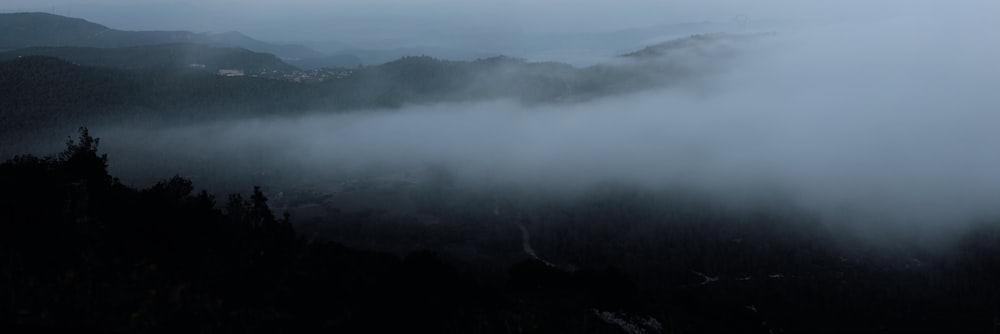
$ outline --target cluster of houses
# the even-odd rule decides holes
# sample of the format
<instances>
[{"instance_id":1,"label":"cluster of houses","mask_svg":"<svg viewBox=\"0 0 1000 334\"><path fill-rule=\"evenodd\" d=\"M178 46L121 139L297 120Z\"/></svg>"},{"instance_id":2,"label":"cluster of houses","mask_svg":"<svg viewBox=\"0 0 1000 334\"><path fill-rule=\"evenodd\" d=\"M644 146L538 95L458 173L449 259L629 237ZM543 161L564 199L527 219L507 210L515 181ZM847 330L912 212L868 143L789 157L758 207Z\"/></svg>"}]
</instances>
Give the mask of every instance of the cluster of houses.
<instances>
[{"instance_id":1,"label":"cluster of houses","mask_svg":"<svg viewBox=\"0 0 1000 334\"><path fill-rule=\"evenodd\" d=\"M264 70L251 72L240 69L220 69L215 73L220 76L233 77L240 77L245 76L304 83L316 83L330 80L347 78L356 71L352 69L336 68L321 68L319 69L286 71L282 70Z\"/></svg>"}]
</instances>

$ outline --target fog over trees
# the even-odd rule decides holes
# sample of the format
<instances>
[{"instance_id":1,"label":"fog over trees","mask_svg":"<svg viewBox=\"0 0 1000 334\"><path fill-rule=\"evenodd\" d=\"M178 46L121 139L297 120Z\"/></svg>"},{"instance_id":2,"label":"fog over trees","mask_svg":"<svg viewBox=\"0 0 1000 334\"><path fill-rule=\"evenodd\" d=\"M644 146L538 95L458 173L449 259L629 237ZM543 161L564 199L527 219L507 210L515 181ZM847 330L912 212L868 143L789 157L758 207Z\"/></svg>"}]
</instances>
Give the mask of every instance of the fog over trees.
<instances>
[{"instance_id":1,"label":"fog over trees","mask_svg":"<svg viewBox=\"0 0 1000 334\"><path fill-rule=\"evenodd\" d=\"M106 138L141 136L142 140L117 140L109 149L146 149L153 144L162 160L179 162L214 152L232 155L239 165L267 172L352 177L344 174L381 168L386 176L441 165L465 182L479 184L531 185L540 187L585 186L591 182L618 181L649 188L681 186L705 190L727 199L754 200L759 193L780 192L796 203L849 221L902 228L930 225L946 229L995 212L1000 179L995 170L1000 148L989 144L1000 140L992 129L999 116L993 111L1000 102L988 92L1000 77L989 63L998 50L978 47L980 41L953 39L935 27L924 38L941 37L932 42L905 39L916 29L925 29L924 21L905 21L867 27L836 27L764 36L739 50L739 56L703 63L705 54L728 52L729 44L675 50L662 61L683 64L698 71L664 87L578 103L526 104L505 100L437 104L409 103L399 109L333 115L322 110L286 118L261 118L162 128L107 129ZM949 51L975 46L981 53L955 54ZM954 59L941 63L942 52Z\"/></svg>"},{"instance_id":2,"label":"fog over trees","mask_svg":"<svg viewBox=\"0 0 1000 334\"><path fill-rule=\"evenodd\" d=\"M531 14L517 15L520 4L455 5L452 15L432 14L448 1L427 1L407 15L352 2L334 5L295 0L283 6L215 0L196 5L65 2L87 20L48 13L0 13L0 326L18 331L172 332L417 331L469 333L990 332L1000 324L1000 104L1000 38L995 4L966 1L950 4L888 2L881 4L764 1L754 7L721 1L661 4L630 0L618 7L593 2L540 4ZM198 7L205 17L223 18L221 7L244 13L223 33L198 30L225 24L168 16L151 22L96 21L98 11L140 13L151 8L182 12ZM344 32L317 33L347 24L313 21L331 10L355 10L359 17L409 18L342 39ZM640 11L676 9L657 21ZM606 19L589 30L583 22L604 12ZM312 27L311 33L280 26L281 22ZM548 13L551 21L516 24ZM473 23L492 9L497 17ZM285 17L307 7L315 12ZM400 9L416 7L384 0Z\"/></svg>"}]
</instances>

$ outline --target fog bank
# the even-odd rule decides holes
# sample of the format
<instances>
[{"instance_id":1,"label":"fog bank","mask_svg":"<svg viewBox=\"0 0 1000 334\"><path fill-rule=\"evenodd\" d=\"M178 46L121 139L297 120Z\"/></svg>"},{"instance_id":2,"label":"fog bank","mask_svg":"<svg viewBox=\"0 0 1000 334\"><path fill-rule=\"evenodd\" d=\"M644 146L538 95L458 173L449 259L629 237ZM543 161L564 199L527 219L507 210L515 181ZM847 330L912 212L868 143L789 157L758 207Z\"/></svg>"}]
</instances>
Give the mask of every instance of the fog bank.
<instances>
[{"instance_id":1,"label":"fog bank","mask_svg":"<svg viewBox=\"0 0 1000 334\"><path fill-rule=\"evenodd\" d=\"M727 73L664 89L585 103L528 107L509 101L413 106L404 109L331 114L320 111L307 116L152 129L93 128L110 156L112 173L127 175L184 166L181 175L241 173L267 178L268 172L295 176L296 180L404 174L432 166L445 166L462 185L497 185L565 189L610 181L652 188L686 187L707 191L724 199L752 200L758 195L778 191L806 207L825 214L831 220L902 227L915 226L944 227L1000 213L1000 109L1000 65L996 21L978 15L944 21L913 17L782 32L752 49Z\"/></svg>"}]
</instances>

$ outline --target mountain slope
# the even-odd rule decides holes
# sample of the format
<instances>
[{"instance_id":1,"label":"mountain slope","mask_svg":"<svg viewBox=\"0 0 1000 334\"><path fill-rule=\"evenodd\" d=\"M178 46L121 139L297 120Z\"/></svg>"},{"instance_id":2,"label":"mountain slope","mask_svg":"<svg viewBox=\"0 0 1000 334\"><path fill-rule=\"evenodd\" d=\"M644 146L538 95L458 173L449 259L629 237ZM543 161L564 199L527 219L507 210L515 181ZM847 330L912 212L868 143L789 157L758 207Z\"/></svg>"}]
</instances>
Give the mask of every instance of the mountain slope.
<instances>
[{"instance_id":1,"label":"mountain slope","mask_svg":"<svg viewBox=\"0 0 1000 334\"><path fill-rule=\"evenodd\" d=\"M201 34L188 31L131 31L117 30L81 19L43 13L14 13L0 15L0 51L42 46L53 47L69 46L78 47L94 47L107 48L162 44L193 43L219 46L240 47L259 52L271 53L283 58L299 58L320 57L324 55L300 45L279 45L263 42L235 32L216 34Z\"/></svg>"},{"instance_id":2,"label":"mountain slope","mask_svg":"<svg viewBox=\"0 0 1000 334\"><path fill-rule=\"evenodd\" d=\"M297 59L320 58L326 56L305 46L292 44L273 44L254 39L240 32L226 32L224 33L202 35L212 43L218 45L239 47L260 52L274 54L286 59Z\"/></svg>"},{"instance_id":3,"label":"mountain slope","mask_svg":"<svg viewBox=\"0 0 1000 334\"><path fill-rule=\"evenodd\" d=\"M727 50L706 50L709 48L722 48L735 49L736 44L749 41L763 37L771 36L775 33L738 34L726 33L712 33L708 34L697 34L648 46L642 49L622 55L622 57L644 59L675 55L679 53L691 52L702 53L717 51L729 51Z\"/></svg>"},{"instance_id":4,"label":"mountain slope","mask_svg":"<svg viewBox=\"0 0 1000 334\"><path fill-rule=\"evenodd\" d=\"M363 65L363 60L357 56L346 54L338 54L338 55L292 60L288 60L288 63L300 68L307 69L332 68L354 68Z\"/></svg>"},{"instance_id":5,"label":"mountain slope","mask_svg":"<svg viewBox=\"0 0 1000 334\"><path fill-rule=\"evenodd\" d=\"M0 60L7 60L27 56L43 56L59 58L71 62L89 66L107 67L127 69L152 68L199 68L211 71L222 69L239 69L249 71L278 70L286 71L296 69L270 54L253 52L245 49L235 48L218 48L195 44L161 44L114 48L72 47L33 47L0 53Z\"/></svg>"},{"instance_id":6,"label":"mountain slope","mask_svg":"<svg viewBox=\"0 0 1000 334\"><path fill-rule=\"evenodd\" d=\"M99 38L99 34L108 31L107 27L80 19L63 17L44 13L16 13L14 14L0 14L0 49L12 49L36 46L65 45L78 45L87 44Z\"/></svg>"},{"instance_id":7,"label":"mountain slope","mask_svg":"<svg viewBox=\"0 0 1000 334\"><path fill-rule=\"evenodd\" d=\"M121 122L133 122L146 123L152 120L177 121L215 119L301 110L308 107L307 102L317 99L313 86L282 81L248 77L227 77L196 71L169 69L127 70L81 66L50 57L27 56L0 63L0 118L0 137L34 135L72 124L95 124L111 119Z\"/></svg>"},{"instance_id":8,"label":"mountain slope","mask_svg":"<svg viewBox=\"0 0 1000 334\"><path fill-rule=\"evenodd\" d=\"M232 78L176 67L192 60L178 55L152 55L154 59L181 58L173 66L149 67L127 70L116 62L104 68L80 66L50 58L27 56L0 63L0 91L10 94L0 94L0 138L18 130L30 134L55 127L74 128L82 124L94 125L103 122L146 122L150 120L177 122L213 121L244 117L265 117L314 110L333 112L353 110L395 108L406 105L508 99L530 104L573 103L604 97L678 85L690 85L734 65L736 56L743 50L737 45L714 45L715 39L694 38L665 52L642 56L622 57L614 62L581 68L559 63L535 63L508 57L497 57L468 61L448 61L427 57L407 57L381 65L342 70L317 83L306 84L252 77ZM92 51L89 60L96 62L112 62L99 53L125 51L73 48L34 49L69 52L68 59L80 58ZM129 61L132 56L118 55L119 61ZM143 47L136 50L154 50L158 47ZM293 71L296 76L305 72Z\"/></svg>"}]
</instances>

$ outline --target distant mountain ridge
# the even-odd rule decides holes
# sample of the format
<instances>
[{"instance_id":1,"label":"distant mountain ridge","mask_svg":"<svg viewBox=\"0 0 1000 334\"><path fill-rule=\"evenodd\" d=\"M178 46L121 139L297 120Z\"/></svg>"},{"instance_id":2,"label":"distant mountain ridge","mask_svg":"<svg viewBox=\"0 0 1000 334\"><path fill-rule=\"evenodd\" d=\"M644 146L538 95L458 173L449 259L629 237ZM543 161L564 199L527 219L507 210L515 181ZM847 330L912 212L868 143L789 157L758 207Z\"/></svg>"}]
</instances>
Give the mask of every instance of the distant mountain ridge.
<instances>
[{"instance_id":1,"label":"distant mountain ridge","mask_svg":"<svg viewBox=\"0 0 1000 334\"><path fill-rule=\"evenodd\" d=\"M764 33L744 34L718 33L697 34L682 38L675 39L645 47L643 49L621 55L622 57L637 58L651 58L660 57L675 52L683 52L686 50L705 51L701 49L707 46L714 47L743 42L757 38L770 36L774 35L773 31Z\"/></svg>"},{"instance_id":2,"label":"distant mountain ridge","mask_svg":"<svg viewBox=\"0 0 1000 334\"><path fill-rule=\"evenodd\" d=\"M188 68L215 71L223 69L236 69L248 71L261 71L270 70L289 71L297 69L285 63L272 54L255 52L240 48L209 47L204 45L183 43L175 44L146 45L117 48L75 47L31 47L0 53L0 60L7 60L27 56L43 56L59 58L79 65L128 69L157 68Z\"/></svg>"},{"instance_id":3,"label":"distant mountain ridge","mask_svg":"<svg viewBox=\"0 0 1000 334\"><path fill-rule=\"evenodd\" d=\"M500 56L469 61L448 61L425 56L401 58L384 64L313 73L299 70L277 72L279 76L249 72L231 77L176 66L199 60L183 57L184 52L169 49L194 48L210 55L219 48L180 44L110 49L84 48L31 48L32 55L17 56L16 52L0 53L0 91L8 93L0 95L0 140L18 140L39 134L39 130L108 122L145 124L150 120L177 122L212 121L243 117L265 117L315 111L337 112L354 110L398 108L406 105L508 99L531 105L577 103L593 99L691 83L733 66L735 56L743 52L738 44L756 39L720 34L705 36L694 36L654 46L604 64L582 67L556 62L531 62L521 59ZM274 56L238 49L220 51L260 63L281 64ZM121 61L148 61L169 66L122 66L113 59ZM69 53L70 62L45 56L58 56L59 52ZM151 58L128 55L136 52L150 52ZM100 67L86 61L106 62Z\"/></svg>"},{"instance_id":4,"label":"distant mountain ridge","mask_svg":"<svg viewBox=\"0 0 1000 334\"><path fill-rule=\"evenodd\" d=\"M0 51L11 50L33 47L81 47L114 48L149 45L186 43L201 44L213 46L238 47L258 52L270 53L285 59L321 58L326 55L301 45L278 45L257 40L238 32L214 33L196 33L188 31L127 31L114 29L78 18L73 18L45 13L13 13L0 15Z\"/></svg>"}]
</instances>

